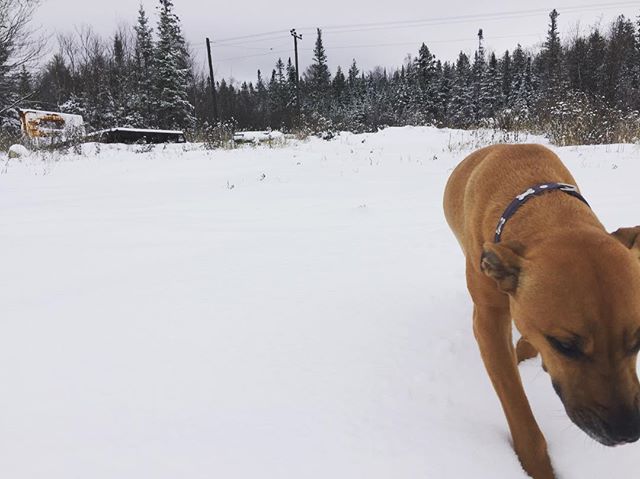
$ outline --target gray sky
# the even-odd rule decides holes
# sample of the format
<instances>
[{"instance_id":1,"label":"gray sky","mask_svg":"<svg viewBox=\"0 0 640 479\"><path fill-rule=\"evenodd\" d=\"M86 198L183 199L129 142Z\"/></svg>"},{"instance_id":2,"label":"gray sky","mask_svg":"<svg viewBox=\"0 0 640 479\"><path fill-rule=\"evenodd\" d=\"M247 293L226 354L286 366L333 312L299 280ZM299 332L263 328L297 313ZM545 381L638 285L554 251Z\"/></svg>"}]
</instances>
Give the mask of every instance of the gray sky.
<instances>
[{"instance_id":1,"label":"gray sky","mask_svg":"<svg viewBox=\"0 0 640 479\"><path fill-rule=\"evenodd\" d=\"M174 0L176 12L181 19L184 33L197 55L197 63L205 68L204 37L209 36L221 44L214 44L214 59L216 79L233 77L237 80L255 80L258 67L268 77L277 58L292 56L292 39L287 32L295 27L304 37L300 45L301 72L310 63L315 36L314 27L322 27L324 43L333 72L338 64L346 69L354 56L361 68L368 69L378 65L389 67L399 66L408 53L415 54L423 41L441 60L454 59L460 50L471 52L476 48L478 28L484 28L486 49L502 53L506 48L511 49L519 42L526 47L540 45L546 34L549 12L554 6L560 12L559 23L561 34L565 37L578 29L585 31L598 22L605 26L620 13L634 19L640 14L640 2L590 1L565 0L556 4L514 0L509 2L456 0L438 3L412 0L399 0L374 4L369 0L342 1L327 0L310 3L290 0L212 2L208 4L198 0ZM134 25L139 4L143 4L155 25L155 0L132 1L128 0L89 1L71 0L44 0L34 21L48 33L69 32L79 25L87 24L106 37L111 36L118 24ZM224 42L224 39L256 34L264 32L278 32L269 35Z\"/></svg>"}]
</instances>

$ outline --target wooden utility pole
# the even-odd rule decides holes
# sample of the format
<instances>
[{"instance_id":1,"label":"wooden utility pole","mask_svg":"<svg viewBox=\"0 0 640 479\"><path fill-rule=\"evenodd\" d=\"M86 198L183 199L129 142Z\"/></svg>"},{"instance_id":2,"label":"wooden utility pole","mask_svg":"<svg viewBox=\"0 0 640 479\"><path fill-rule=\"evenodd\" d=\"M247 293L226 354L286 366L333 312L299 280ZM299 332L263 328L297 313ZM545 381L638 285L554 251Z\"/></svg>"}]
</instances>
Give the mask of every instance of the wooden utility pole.
<instances>
[{"instance_id":1,"label":"wooden utility pole","mask_svg":"<svg viewBox=\"0 0 640 479\"><path fill-rule=\"evenodd\" d=\"M206 38L207 51L209 68L210 79L210 83L212 95L213 109L213 119L215 124L217 124L219 119L218 111L217 98L214 77L212 60L211 47L211 43L209 38Z\"/></svg>"},{"instance_id":2,"label":"wooden utility pole","mask_svg":"<svg viewBox=\"0 0 640 479\"><path fill-rule=\"evenodd\" d=\"M478 52L483 55L484 55L484 35L482 27L478 32Z\"/></svg>"},{"instance_id":3,"label":"wooden utility pole","mask_svg":"<svg viewBox=\"0 0 640 479\"><path fill-rule=\"evenodd\" d=\"M295 29L292 29L290 32L294 40L295 61L296 77L296 97L297 109L300 113L300 99L299 78L299 71L298 48L298 40L302 40L302 35L298 35Z\"/></svg>"}]
</instances>

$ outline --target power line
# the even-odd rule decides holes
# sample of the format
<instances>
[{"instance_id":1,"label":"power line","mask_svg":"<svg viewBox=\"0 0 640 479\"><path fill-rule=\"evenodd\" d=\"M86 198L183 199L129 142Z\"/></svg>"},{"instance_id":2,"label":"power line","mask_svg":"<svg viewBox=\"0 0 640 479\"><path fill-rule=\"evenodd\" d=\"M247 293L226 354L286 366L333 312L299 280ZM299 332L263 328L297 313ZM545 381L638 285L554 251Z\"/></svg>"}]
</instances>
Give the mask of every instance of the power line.
<instances>
[{"instance_id":1,"label":"power line","mask_svg":"<svg viewBox=\"0 0 640 479\"><path fill-rule=\"evenodd\" d=\"M461 38L442 40L425 40L417 42L406 42L384 43L334 46L332 45L324 45L325 50L368 48L379 47L402 46L406 46L411 45L418 46L418 43L424 43L428 45L446 43L453 43L474 41L475 37L466 37ZM485 40L491 40L528 37L537 37L541 34L536 33L534 34L506 35L502 36L485 37ZM305 51L313 51L313 48L304 48Z\"/></svg>"},{"instance_id":2,"label":"power line","mask_svg":"<svg viewBox=\"0 0 640 479\"><path fill-rule=\"evenodd\" d=\"M226 38L214 41L213 44L223 44L233 42L238 44L237 40L248 40L246 43L254 43L257 41L263 41L268 39L279 38L283 37L288 36L289 32L282 30L277 30L279 31L266 32ZM251 41L248 39L256 39Z\"/></svg>"},{"instance_id":3,"label":"power line","mask_svg":"<svg viewBox=\"0 0 640 479\"><path fill-rule=\"evenodd\" d=\"M228 44L216 45L213 41L212 43L218 50L230 48L233 49L254 50L258 50L263 51L268 50L272 50L275 48L284 46L289 44L289 42L283 43L285 42L278 43L274 45L269 46L257 47L251 47L240 45L232 44Z\"/></svg>"},{"instance_id":4,"label":"power line","mask_svg":"<svg viewBox=\"0 0 640 479\"><path fill-rule=\"evenodd\" d=\"M475 37L469 37L441 40L426 40L419 42L406 42L384 43L361 44L355 45L324 45L325 49L329 51L339 49L346 49L369 48L379 47L402 46L414 46L418 47L420 42L428 45L432 44L451 43L475 41ZM284 53L288 53L290 50L281 50L277 51L271 51L266 53L224 58L216 61L216 63L266 56ZM509 35L499 36L485 37L485 40L491 40L528 37L537 37L541 35L534 32L530 34ZM304 51L313 51L313 48L300 48Z\"/></svg>"},{"instance_id":5,"label":"power line","mask_svg":"<svg viewBox=\"0 0 640 479\"><path fill-rule=\"evenodd\" d=\"M412 28L423 26L444 25L474 21L482 21L506 19L520 18L548 13L552 7L489 13L437 17L414 20L403 20L380 22L344 24L319 27L332 33L347 33L385 29ZM604 8L618 8L626 6L640 6L640 2L636 1L601 3L563 7L558 9L562 13L573 13L585 11L591 11ZM220 45L238 40L244 40L255 39L251 42L262 41L274 37L282 37L289 34L284 30L274 30L274 31L224 38L213 42L214 45ZM315 31L316 27L304 27L296 30L303 31Z\"/></svg>"},{"instance_id":6,"label":"power line","mask_svg":"<svg viewBox=\"0 0 640 479\"><path fill-rule=\"evenodd\" d=\"M320 27L324 30L338 30L356 28L414 25L419 26L425 25L457 23L470 21L509 18L542 14L547 14L551 8L536 8L538 9L519 10L500 12L451 16L414 20L404 20L354 24L334 25ZM559 9L561 13L570 13L605 8L617 8L625 6L640 6L640 2L636 1L631 1L608 3L599 3L584 5L579 5L566 7ZM312 29L310 26L306 29Z\"/></svg>"},{"instance_id":7,"label":"power line","mask_svg":"<svg viewBox=\"0 0 640 479\"><path fill-rule=\"evenodd\" d=\"M213 42L217 47L234 46L246 45L261 44L268 42L287 39L288 34L283 34L271 37L264 38L250 39L243 40L237 41L217 42Z\"/></svg>"},{"instance_id":8,"label":"power line","mask_svg":"<svg viewBox=\"0 0 640 479\"><path fill-rule=\"evenodd\" d=\"M482 22L533 17L549 12L545 9L517 12L507 12L499 14L491 14L472 16L448 17L442 20L407 21L407 23L399 24L396 22L389 24L374 24L357 28L337 27L333 28L327 27L321 28L326 32L334 35L348 33L417 28L428 26L437 26L476 22ZM605 8L618 8L621 6L640 6L639 2L625 2L617 4L608 4L579 7L568 9L562 9L563 13L571 13L591 11L599 11Z\"/></svg>"},{"instance_id":9,"label":"power line","mask_svg":"<svg viewBox=\"0 0 640 479\"><path fill-rule=\"evenodd\" d=\"M217 60L216 59L216 63L218 63L236 60L266 56L271 55L275 55L283 53L287 53L290 51L288 50L282 50L278 51L275 51L266 53L250 55L235 57L230 57Z\"/></svg>"}]
</instances>

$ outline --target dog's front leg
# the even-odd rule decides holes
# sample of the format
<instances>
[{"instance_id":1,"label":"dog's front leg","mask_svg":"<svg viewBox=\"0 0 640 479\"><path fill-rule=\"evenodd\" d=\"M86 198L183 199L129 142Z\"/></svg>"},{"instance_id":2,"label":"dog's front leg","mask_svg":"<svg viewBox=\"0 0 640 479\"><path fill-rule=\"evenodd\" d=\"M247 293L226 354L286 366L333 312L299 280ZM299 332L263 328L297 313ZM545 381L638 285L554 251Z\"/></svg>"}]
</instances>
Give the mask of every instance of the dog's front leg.
<instances>
[{"instance_id":1,"label":"dog's front leg","mask_svg":"<svg viewBox=\"0 0 640 479\"><path fill-rule=\"evenodd\" d=\"M514 448L525 471L535 479L551 479L555 477L547 451L546 442L534 417L524 391L517 367L517 361L512 342L510 313L508 309L475 305L474 310L473 327L484 364L503 407L512 436Z\"/></svg>"}]
</instances>

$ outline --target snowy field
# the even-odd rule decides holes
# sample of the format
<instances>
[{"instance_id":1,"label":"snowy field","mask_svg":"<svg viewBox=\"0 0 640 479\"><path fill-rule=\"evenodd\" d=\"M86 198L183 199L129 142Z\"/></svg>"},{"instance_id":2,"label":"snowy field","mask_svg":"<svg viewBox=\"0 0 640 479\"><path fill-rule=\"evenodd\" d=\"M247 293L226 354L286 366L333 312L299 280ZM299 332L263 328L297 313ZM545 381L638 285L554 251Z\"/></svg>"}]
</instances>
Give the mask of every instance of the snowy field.
<instances>
[{"instance_id":1,"label":"snowy field","mask_svg":"<svg viewBox=\"0 0 640 479\"><path fill-rule=\"evenodd\" d=\"M0 350L0 477L10 479L236 479L309 479L526 478L511 448L505 419L481 363L471 328L471 304L465 288L462 254L447 227L441 209L442 192L449 173L469 151L489 140L489 134L403 127L365 135L342 134L333 141L290 142L277 148L247 146L234 151L206 151L194 145L161 148L86 146L82 155L10 160L0 156L0 303L2 307ZM640 443L611 449L597 444L571 424L537 359L521 365L524 382L560 479L637 476L640 465ZM572 171L595 211L609 229L640 224L638 189L640 150L632 144L594 147L554 148Z\"/></svg>"}]
</instances>

